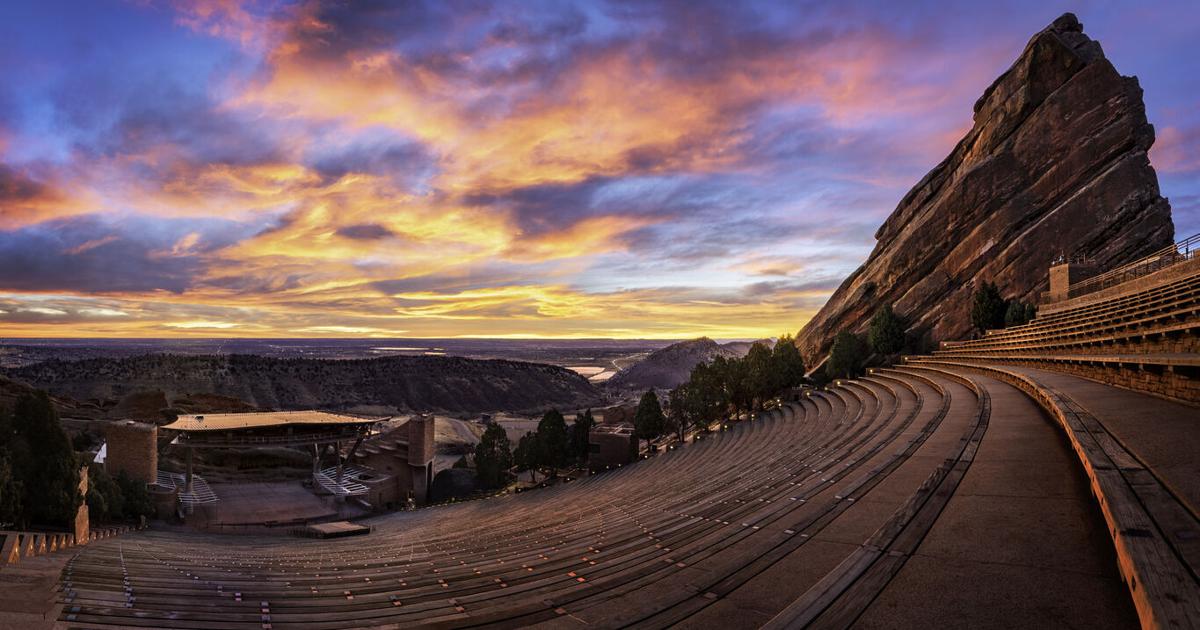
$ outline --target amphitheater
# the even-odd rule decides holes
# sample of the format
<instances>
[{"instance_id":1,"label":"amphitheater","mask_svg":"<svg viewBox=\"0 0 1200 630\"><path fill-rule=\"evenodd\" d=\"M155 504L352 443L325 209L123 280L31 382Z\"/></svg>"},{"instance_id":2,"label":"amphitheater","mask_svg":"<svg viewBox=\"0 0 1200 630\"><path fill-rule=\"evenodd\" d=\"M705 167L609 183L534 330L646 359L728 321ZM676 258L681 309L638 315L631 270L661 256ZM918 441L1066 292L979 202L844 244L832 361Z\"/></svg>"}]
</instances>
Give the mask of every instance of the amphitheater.
<instances>
[{"instance_id":1,"label":"amphitheater","mask_svg":"<svg viewBox=\"0 0 1200 630\"><path fill-rule=\"evenodd\" d=\"M818 391L643 462L548 489L367 519L369 536L325 541L148 530L131 532L60 552L62 570L56 589L55 627L241 629L392 627L866 627L1200 627L1200 451L1197 329L1200 325L1200 261L1189 250L1156 267L1071 288L1030 324L998 331Z\"/></svg>"}]
</instances>

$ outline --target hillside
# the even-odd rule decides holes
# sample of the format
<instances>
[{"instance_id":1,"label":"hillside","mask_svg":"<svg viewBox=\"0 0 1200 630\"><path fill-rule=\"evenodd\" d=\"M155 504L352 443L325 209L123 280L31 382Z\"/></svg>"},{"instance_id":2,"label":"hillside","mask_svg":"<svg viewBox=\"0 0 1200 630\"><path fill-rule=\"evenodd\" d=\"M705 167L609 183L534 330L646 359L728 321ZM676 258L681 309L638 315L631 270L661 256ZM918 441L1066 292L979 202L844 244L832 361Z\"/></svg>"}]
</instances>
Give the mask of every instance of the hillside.
<instances>
[{"instance_id":1,"label":"hillside","mask_svg":"<svg viewBox=\"0 0 1200 630\"><path fill-rule=\"evenodd\" d=\"M438 411L452 413L537 410L551 406L566 408L598 404L599 392L582 377L566 369L548 365L501 360L476 360L453 357L414 357L400 356L363 360L278 359L246 355L202 356L155 355L120 358L99 358L76 361L55 360L3 371L10 378L74 400L115 401L144 396L176 402L207 396L229 397L262 409L335 408L371 407L392 411Z\"/></svg>"},{"instance_id":2,"label":"hillside","mask_svg":"<svg viewBox=\"0 0 1200 630\"><path fill-rule=\"evenodd\" d=\"M808 366L819 364L838 330L863 332L877 307L888 302L911 323L913 332L933 342L969 336L972 291L983 281L996 282L1005 297L1035 302L1047 286L1049 263L1059 256L1084 257L1103 268L1121 265L1172 243L1174 230L1167 200L1160 196L1157 177L1146 154L1155 140L1136 77L1122 77L1105 57L1099 43L1088 38L1074 15L1067 13L1032 38L1016 62L989 87L975 105L973 127L946 158L915 185L876 233L877 244L867 261L845 281L797 337Z\"/></svg>"},{"instance_id":3,"label":"hillside","mask_svg":"<svg viewBox=\"0 0 1200 630\"><path fill-rule=\"evenodd\" d=\"M676 343L651 353L643 360L617 373L605 384L609 388L631 390L643 390L651 388L668 389L687 381L694 366L703 362L708 362L719 356L730 358L739 358L746 355L752 342L731 342L723 345L707 337L700 338Z\"/></svg>"}]
</instances>

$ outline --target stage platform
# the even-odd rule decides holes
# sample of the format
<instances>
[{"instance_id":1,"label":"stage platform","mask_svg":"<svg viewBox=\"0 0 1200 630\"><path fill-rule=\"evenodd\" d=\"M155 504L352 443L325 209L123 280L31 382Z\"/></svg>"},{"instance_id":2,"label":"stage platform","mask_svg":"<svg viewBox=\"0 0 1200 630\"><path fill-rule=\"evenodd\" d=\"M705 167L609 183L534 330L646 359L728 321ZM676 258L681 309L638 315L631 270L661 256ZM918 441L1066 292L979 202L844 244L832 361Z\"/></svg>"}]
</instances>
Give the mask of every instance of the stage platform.
<instances>
[{"instance_id":1,"label":"stage platform","mask_svg":"<svg viewBox=\"0 0 1200 630\"><path fill-rule=\"evenodd\" d=\"M209 484L220 500L211 525L218 526L266 524L317 520L337 517L337 509L327 500L316 495L296 481L284 482L236 483L226 484Z\"/></svg>"},{"instance_id":2,"label":"stage platform","mask_svg":"<svg viewBox=\"0 0 1200 630\"><path fill-rule=\"evenodd\" d=\"M316 538L336 538L361 535L365 535L371 532L371 527L357 524L346 521L339 521L327 523L310 525L303 530L304 535Z\"/></svg>"}]
</instances>

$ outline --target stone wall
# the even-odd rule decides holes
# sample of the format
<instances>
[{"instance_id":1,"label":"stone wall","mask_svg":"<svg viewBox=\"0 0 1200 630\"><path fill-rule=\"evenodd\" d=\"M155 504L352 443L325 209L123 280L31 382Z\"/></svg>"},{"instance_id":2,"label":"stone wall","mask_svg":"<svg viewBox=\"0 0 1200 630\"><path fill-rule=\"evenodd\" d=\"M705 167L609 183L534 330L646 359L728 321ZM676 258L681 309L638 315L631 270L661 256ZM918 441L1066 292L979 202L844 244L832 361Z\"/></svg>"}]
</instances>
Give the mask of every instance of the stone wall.
<instances>
[{"instance_id":1,"label":"stone wall","mask_svg":"<svg viewBox=\"0 0 1200 630\"><path fill-rule=\"evenodd\" d=\"M157 425L142 423L129 420L112 423L106 428L107 454L104 467L111 476L123 471L132 478L151 484L157 482Z\"/></svg>"},{"instance_id":2,"label":"stone wall","mask_svg":"<svg viewBox=\"0 0 1200 630\"><path fill-rule=\"evenodd\" d=\"M1076 298L1041 305L1038 309L1038 315L1043 316L1110 301L1128 294L1149 290L1188 278L1200 273L1200 257L1195 257L1190 260L1127 282Z\"/></svg>"},{"instance_id":3,"label":"stone wall","mask_svg":"<svg viewBox=\"0 0 1200 630\"><path fill-rule=\"evenodd\" d=\"M88 480L88 467L86 464L81 467L79 474L80 478L79 489L80 495L85 498L78 509L73 525L73 531L76 544L86 544L90 539L90 527L89 510L86 501L86 497L89 489Z\"/></svg>"},{"instance_id":4,"label":"stone wall","mask_svg":"<svg viewBox=\"0 0 1200 630\"><path fill-rule=\"evenodd\" d=\"M431 415L418 415L412 417L408 422L408 462L410 466L422 466L432 461L435 454L435 418Z\"/></svg>"},{"instance_id":5,"label":"stone wall","mask_svg":"<svg viewBox=\"0 0 1200 630\"><path fill-rule=\"evenodd\" d=\"M1148 365L1142 366L1107 364L1083 364L1063 362L1006 359L996 365L1011 365L1031 367L1067 373L1110 385L1158 396L1167 399L1192 405L1200 405L1200 368L1177 366L1162 366ZM965 363L987 364L990 362L952 357L938 357L943 360Z\"/></svg>"}]
</instances>

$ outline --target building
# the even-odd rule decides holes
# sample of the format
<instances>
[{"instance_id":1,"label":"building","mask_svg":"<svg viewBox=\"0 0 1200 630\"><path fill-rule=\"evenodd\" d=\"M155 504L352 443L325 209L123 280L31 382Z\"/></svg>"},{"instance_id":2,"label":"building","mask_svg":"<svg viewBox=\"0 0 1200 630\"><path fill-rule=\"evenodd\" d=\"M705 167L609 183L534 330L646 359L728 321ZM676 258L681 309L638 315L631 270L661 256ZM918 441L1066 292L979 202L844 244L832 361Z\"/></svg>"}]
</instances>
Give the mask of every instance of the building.
<instances>
[{"instance_id":1,"label":"building","mask_svg":"<svg viewBox=\"0 0 1200 630\"><path fill-rule=\"evenodd\" d=\"M638 445L633 426L628 424L613 425L604 424L593 427L589 433L588 467L591 472L596 472L605 470L632 462L638 456Z\"/></svg>"},{"instance_id":2,"label":"building","mask_svg":"<svg viewBox=\"0 0 1200 630\"><path fill-rule=\"evenodd\" d=\"M184 511L190 514L196 505L211 504L219 500L203 479L193 473L193 454L197 448L242 448L260 446L306 447L312 454L312 471L314 486L342 498L359 494L359 485L344 485L345 462L353 456L354 451L369 435L380 418L367 418L317 411L270 412L183 415L161 429L175 434L171 446L186 449L186 472L182 475L163 474L158 477L158 486L168 491L174 490ZM332 450L337 465L326 469L321 468L322 456L326 450ZM349 445L349 456L343 457L342 445Z\"/></svg>"},{"instance_id":3,"label":"building","mask_svg":"<svg viewBox=\"0 0 1200 630\"><path fill-rule=\"evenodd\" d=\"M104 466L106 473L114 476L123 472L131 478L150 484L156 483L158 475L157 432L157 425L127 420L109 424L105 430L106 441L96 461Z\"/></svg>"},{"instance_id":4,"label":"building","mask_svg":"<svg viewBox=\"0 0 1200 630\"><path fill-rule=\"evenodd\" d=\"M355 463L367 469L367 477L357 480L367 488L368 501L374 506L382 508L398 507L407 503L410 498L419 504L426 501L433 477L433 460L435 452L435 418L430 415L414 415L405 423L393 429L370 438L357 453Z\"/></svg>"}]
</instances>

